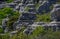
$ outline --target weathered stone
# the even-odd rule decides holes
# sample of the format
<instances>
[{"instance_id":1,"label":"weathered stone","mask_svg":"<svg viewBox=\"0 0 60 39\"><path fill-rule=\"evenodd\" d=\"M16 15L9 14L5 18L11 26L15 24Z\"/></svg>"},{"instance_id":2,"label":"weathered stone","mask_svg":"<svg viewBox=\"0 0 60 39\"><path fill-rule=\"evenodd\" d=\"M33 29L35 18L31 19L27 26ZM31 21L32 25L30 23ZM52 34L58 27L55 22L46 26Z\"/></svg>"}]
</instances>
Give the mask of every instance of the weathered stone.
<instances>
[{"instance_id":1,"label":"weathered stone","mask_svg":"<svg viewBox=\"0 0 60 39\"><path fill-rule=\"evenodd\" d=\"M54 20L55 18L56 21L60 21L60 4L56 4L58 5L54 5L54 7L52 11L51 12L51 19Z\"/></svg>"}]
</instances>

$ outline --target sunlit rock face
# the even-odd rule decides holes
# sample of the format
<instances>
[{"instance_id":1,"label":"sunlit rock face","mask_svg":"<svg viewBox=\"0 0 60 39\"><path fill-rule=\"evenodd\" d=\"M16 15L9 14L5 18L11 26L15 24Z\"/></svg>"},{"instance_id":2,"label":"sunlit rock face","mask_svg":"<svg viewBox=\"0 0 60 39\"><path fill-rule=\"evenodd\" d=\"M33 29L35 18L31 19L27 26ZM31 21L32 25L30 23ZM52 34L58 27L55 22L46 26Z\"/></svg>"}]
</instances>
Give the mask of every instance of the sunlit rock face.
<instances>
[{"instance_id":1,"label":"sunlit rock face","mask_svg":"<svg viewBox=\"0 0 60 39\"><path fill-rule=\"evenodd\" d=\"M56 4L54 7L54 8L51 13L51 16L52 20L60 21L60 4Z\"/></svg>"}]
</instances>

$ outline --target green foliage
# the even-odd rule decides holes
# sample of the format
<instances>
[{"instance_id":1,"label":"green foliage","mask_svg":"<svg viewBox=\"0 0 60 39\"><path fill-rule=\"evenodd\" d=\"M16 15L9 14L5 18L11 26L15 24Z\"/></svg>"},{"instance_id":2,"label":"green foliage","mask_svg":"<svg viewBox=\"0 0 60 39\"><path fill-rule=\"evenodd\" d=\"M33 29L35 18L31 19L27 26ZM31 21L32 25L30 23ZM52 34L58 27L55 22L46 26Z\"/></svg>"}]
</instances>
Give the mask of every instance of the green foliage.
<instances>
[{"instance_id":1,"label":"green foliage","mask_svg":"<svg viewBox=\"0 0 60 39\"><path fill-rule=\"evenodd\" d=\"M44 27L39 27L41 26L37 27L36 28L32 33L33 34L27 35L22 32L24 31L20 31L16 34L10 37L9 34L1 35L0 34L0 39L60 39L60 31L56 31L56 32L51 31L47 30L49 31L44 30ZM24 28L21 29L24 30Z\"/></svg>"},{"instance_id":2,"label":"green foliage","mask_svg":"<svg viewBox=\"0 0 60 39\"><path fill-rule=\"evenodd\" d=\"M8 22L7 23L8 28L9 26L9 29L13 30L13 23L17 21L18 20L18 16L14 16L10 17L10 18Z\"/></svg>"},{"instance_id":3,"label":"green foliage","mask_svg":"<svg viewBox=\"0 0 60 39\"><path fill-rule=\"evenodd\" d=\"M2 34L4 35L0 35L0 39L9 39L10 38L9 34Z\"/></svg>"},{"instance_id":4,"label":"green foliage","mask_svg":"<svg viewBox=\"0 0 60 39\"><path fill-rule=\"evenodd\" d=\"M8 14L13 13L9 11L12 11L12 8L2 8L4 9L0 9L0 19L3 18L5 18Z\"/></svg>"},{"instance_id":5,"label":"green foliage","mask_svg":"<svg viewBox=\"0 0 60 39\"><path fill-rule=\"evenodd\" d=\"M13 2L13 0L4 0L8 3Z\"/></svg>"},{"instance_id":6,"label":"green foliage","mask_svg":"<svg viewBox=\"0 0 60 39\"><path fill-rule=\"evenodd\" d=\"M41 14L43 15L37 14L36 15L37 17L35 21L38 22L42 21L43 22L50 22L51 21L50 18L50 13L46 13L48 14Z\"/></svg>"},{"instance_id":7,"label":"green foliage","mask_svg":"<svg viewBox=\"0 0 60 39\"><path fill-rule=\"evenodd\" d=\"M29 7L25 7L25 11L28 11L30 8Z\"/></svg>"},{"instance_id":8,"label":"green foliage","mask_svg":"<svg viewBox=\"0 0 60 39\"><path fill-rule=\"evenodd\" d=\"M0 33L3 33L3 29L1 27L0 29Z\"/></svg>"},{"instance_id":9,"label":"green foliage","mask_svg":"<svg viewBox=\"0 0 60 39\"><path fill-rule=\"evenodd\" d=\"M4 9L0 9L0 26L2 23L2 19L6 18L8 16L9 17L9 21L7 22L7 26L12 29L13 28L12 25L16 20L17 22L17 20L19 16L20 15L18 11L13 11L13 9L11 8L2 8Z\"/></svg>"},{"instance_id":10,"label":"green foliage","mask_svg":"<svg viewBox=\"0 0 60 39\"><path fill-rule=\"evenodd\" d=\"M28 36L29 39L33 39L37 37L44 32L44 28L41 26L37 27L36 28L32 33L33 34L29 35Z\"/></svg>"},{"instance_id":11,"label":"green foliage","mask_svg":"<svg viewBox=\"0 0 60 39\"><path fill-rule=\"evenodd\" d=\"M38 27L34 30L32 35L35 36L37 36L44 31L43 27L41 26Z\"/></svg>"},{"instance_id":12,"label":"green foliage","mask_svg":"<svg viewBox=\"0 0 60 39\"><path fill-rule=\"evenodd\" d=\"M11 15L8 22L7 23L7 27L8 25L9 29L13 30L13 23L17 21L20 15L19 12L13 12L13 15L11 12L12 16Z\"/></svg>"},{"instance_id":13,"label":"green foliage","mask_svg":"<svg viewBox=\"0 0 60 39\"><path fill-rule=\"evenodd\" d=\"M0 25L2 21L2 19L6 18L9 13L13 13L9 11L13 10L11 9L13 8L2 8L4 9L0 9Z\"/></svg>"},{"instance_id":14,"label":"green foliage","mask_svg":"<svg viewBox=\"0 0 60 39\"><path fill-rule=\"evenodd\" d=\"M40 6L40 3L36 3L35 6L35 7L37 11Z\"/></svg>"},{"instance_id":15,"label":"green foliage","mask_svg":"<svg viewBox=\"0 0 60 39\"><path fill-rule=\"evenodd\" d=\"M32 33L31 35L27 35L23 33L23 31L20 31L11 38L12 39L18 39L16 38L21 39L32 39L38 36L40 36L38 35L44 32L43 27L37 27ZM24 30L24 28L22 29Z\"/></svg>"},{"instance_id":16,"label":"green foliage","mask_svg":"<svg viewBox=\"0 0 60 39\"><path fill-rule=\"evenodd\" d=\"M21 29L16 33L18 34L16 34L9 38L12 39L28 39L26 34L23 33L23 32L25 29L24 25L22 28L21 26Z\"/></svg>"},{"instance_id":17,"label":"green foliage","mask_svg":"<svg viewBox=\"0 0 60 39\"><path fill-rule=\"evenodd\" d=\"M47 32L46 31L45 35L41 36L41 39L60 39L60 31L54 32L49 32L51 31Z\"/></svg>"}]
</instances>

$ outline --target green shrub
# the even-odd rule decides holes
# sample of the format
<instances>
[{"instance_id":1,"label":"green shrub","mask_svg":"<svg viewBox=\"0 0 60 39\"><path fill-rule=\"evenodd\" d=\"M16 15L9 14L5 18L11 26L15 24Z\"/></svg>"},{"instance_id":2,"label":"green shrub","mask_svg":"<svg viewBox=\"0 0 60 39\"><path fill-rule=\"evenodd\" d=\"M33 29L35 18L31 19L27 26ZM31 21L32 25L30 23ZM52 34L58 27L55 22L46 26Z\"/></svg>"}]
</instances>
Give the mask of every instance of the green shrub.
<instances>
[{"instance_id":1,"label":"green shrub","mask_svg":"<svg viewBox=\"0 0 60 39\"><path fill-rule=\"evenodd\" d=\"M4 0L8 3L13 2L13 0Z\"/></svg>"},{"instance_id":2,"label":"green shrub","mask_svg":"<svg viewBox=\"0 0 60 39\"><path fill-rule=\"evenodd\" d=\"M0 33L3 33L3 29L1 27L0 29Z\"/></svg>"},{"instance_id":3,"label":"green shrub","mask_svg":"<svg viewBox=\"0 0 60 39\"><path fill-rule=\"evenodd\" d=\"M11 28L11 27L15 21L17 21L18 18L20 14L19 13L18 11L13 11L13 9L12 8L3 8L3 9L0 9L0 25L2 25L2 19L6 18L7 16L9 17L9 21L7 22L7 25L8 27ZM8 15L9 15L9 16Z\"/></svg>"},{"instance_id":4,"label":"green shrub","mask_svg":"<svg viewBox=\"0 0 60 39\"><path fill-rule=\"evenodd\" d=\"M36 18L35 22L41 22L39 21L46 22L50 22L51 21L50 17L50 13L46 14L43 14L39 15L41 14L36 14L37 18Z\"/></svg>"}]
</instances>

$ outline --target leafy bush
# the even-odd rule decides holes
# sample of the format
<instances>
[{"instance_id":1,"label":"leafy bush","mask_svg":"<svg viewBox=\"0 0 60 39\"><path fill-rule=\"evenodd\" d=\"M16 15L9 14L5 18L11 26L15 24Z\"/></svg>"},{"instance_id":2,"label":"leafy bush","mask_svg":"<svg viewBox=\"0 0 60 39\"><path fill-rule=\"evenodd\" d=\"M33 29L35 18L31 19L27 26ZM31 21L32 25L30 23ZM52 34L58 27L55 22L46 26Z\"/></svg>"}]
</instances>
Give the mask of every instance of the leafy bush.
<instances>
[{"instance_id":1,"label":"leafy bush","mask_svg":"<svg viewBox=\"0 0 60 39\"><path fill-rule=\"evenodd\" d=\"M41 26L37 27L36 28L32 33L33 34L28 35L24 34L22 30L22 33L21 31L14 35L10 37L9 34L1 35L0 34L0 39L60 39L60 31L56 31L56 32L51 31L47 30L49 31L44 30L44 27L39 27Z\"/></svg>"},{"instance_id":2,"label":"leafy bush","mask_svg":"<svg viewBox=\"0 0 60 39\"><path fill-rule=\"evenodd\" d=\"M0 29L0 33L3 33L3 29L1 27Z\"/></svg>"},{"instance_id":3,"label":"leafy bush","mask_svg":"<svg viewBox=\"0 0 60 39\"><path fill-rule=\"evenodd\" d=\"M13 11L13 9L11 8L2 8L4 9L0 9L0 25L2 25L2 19L6 18L8 16L9 17L9 21L7 22L7 26L10 28L15 21L17 21L17 20L19 16L20 15L18 11Z\"/></svg>"},{"instance_id":4,"label":"leafy bush","mask_svg":"<svg viewBox=\"0 0 60 39\"><path fill-rule=\"evenodd\" d=\"M36 14L37 17L35 21L38 22L42 21L43 22L50 22L51 21L50 17L50 13L46 14L45 12L45 14L41 14L40 16L40 14Z\"/></svg>"},{"instance_id":5,"label":"leafy bush","mask_svg":"<svg viewBox=\"0 0 60 39\"><path fill-rule=\"evenodd\" d=\"M0 9L0 26L2 22L2 19L6 18L7 16L10 12L10 10L13 10L10 8L2 8L4 9Z\"/></svg>"},{"instance_id":6,"label":"leafy bush","mask_svg":"<svg viewBox=\"0 0 60 39\"><path fill-rule=\"evenodd\" d=\"M4 0L8 3L13 2L13 0Z\"/></svg>"}]
</instances>

